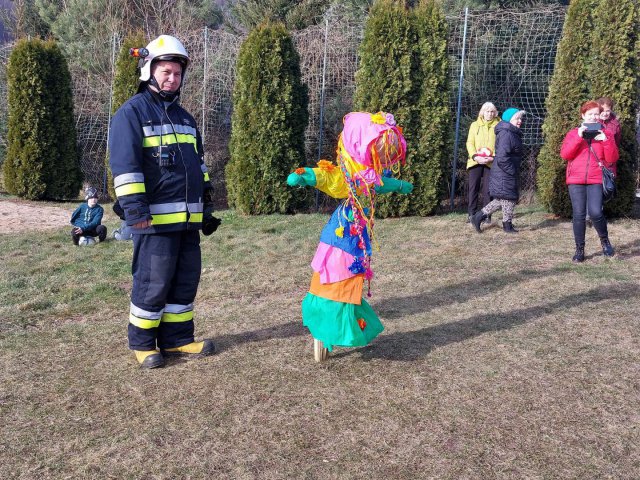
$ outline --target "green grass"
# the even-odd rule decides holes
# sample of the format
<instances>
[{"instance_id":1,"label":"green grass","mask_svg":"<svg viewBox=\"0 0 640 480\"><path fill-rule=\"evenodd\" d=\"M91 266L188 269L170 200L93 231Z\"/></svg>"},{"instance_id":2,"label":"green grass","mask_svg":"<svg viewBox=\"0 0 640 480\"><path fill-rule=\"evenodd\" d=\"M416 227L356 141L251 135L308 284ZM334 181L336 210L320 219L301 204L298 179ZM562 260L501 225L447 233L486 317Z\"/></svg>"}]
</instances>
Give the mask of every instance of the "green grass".
<instances>
[{"instance_id":1,"label":"green grass","mask_svg":"<svg viewBox=\"0 0 640 480\"><path fill-rule=\"evenodd\" d=\"M366 348L336 349L326 364L314 363L310 336L300 323L300 304L310 280L310 262L327 215L244 217L224 211L223 224L212 237L202 238L203 270L196 306L196 335L214 338L221 352L202 360L172 360L164 370L139 371L125 341L130 289L131 243L108 241L91 248L73 247L65 230L0 236L0 477L5 478L357 478L404 479L427 478L640 478L640 436L638 409L640 390L640 224L633 218L610 223L610 236L618 254L611 261L603 258L594 230L587 231L586 263L572 265L573 243L571 223L552 218L534 206L518 208L514 224L522 233L510 237L494 225L478 236L459 213L435 217L378 220L377 235L381 250L375 253L371 303L385 325L385 332ZM115 217L107 215L109 231L117 225Z\"/></svg>"}]
</instances>

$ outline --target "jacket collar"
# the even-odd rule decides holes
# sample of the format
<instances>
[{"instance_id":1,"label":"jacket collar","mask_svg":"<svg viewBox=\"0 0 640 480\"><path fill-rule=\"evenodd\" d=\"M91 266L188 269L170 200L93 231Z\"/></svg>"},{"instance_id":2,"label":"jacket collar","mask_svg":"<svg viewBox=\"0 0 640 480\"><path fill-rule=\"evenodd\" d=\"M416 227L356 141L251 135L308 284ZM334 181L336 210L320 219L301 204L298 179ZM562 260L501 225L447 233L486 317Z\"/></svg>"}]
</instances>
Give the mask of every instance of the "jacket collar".
<instances>
[{"instance_id":1,"label":"jacket collar","mask_svg":"<svg viewBox=\"0 0 640 480\"><path fill-rule=\"evenodd\" d=\"M488 126L492 126L497 124L500 120L499 117L495 117L491 120L490 121L486 121L483 117L479 116L477 120L478 121L480 125Z\"/></svg>"},{"instance_id":2,"label":"jacket collar","mask_svg":"<svg viewBox=\"0 0 640 480\"><path fill-rule=\"evenodd\" d=\"M159 106L164 107L164 100L155 92L147 87L142 93L145 97L148 100L159 105ZM179 96L178 94L169 104L166 108L171 108L175 105L178 105Z\"/></svg>"},{"instance_id":3,"label":"jacket collar","mask_svg":"<svg viewBox=\"0 0 640 480\"><path fill-rule=\"evenodd\" d=\"M517 127L509 122L507 122L502 120L499 122L499 126L498 130L507 130L513 133L521 136L522 134L522 129Z\"/></svg>"}]
</instances>

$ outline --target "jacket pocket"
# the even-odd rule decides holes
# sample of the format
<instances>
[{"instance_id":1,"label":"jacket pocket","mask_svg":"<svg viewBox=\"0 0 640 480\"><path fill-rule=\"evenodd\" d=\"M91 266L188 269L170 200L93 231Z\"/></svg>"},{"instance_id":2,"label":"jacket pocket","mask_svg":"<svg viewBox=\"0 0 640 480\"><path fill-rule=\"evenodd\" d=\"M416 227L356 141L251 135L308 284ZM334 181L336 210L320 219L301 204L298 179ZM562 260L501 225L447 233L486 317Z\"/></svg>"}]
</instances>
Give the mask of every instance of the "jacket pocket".
<instances>
[{"instance_id":1,"label":"jacket pocket","mask_svg":"<svg viewBox=\"0 0 640 480\"><path fill-rule=\"evenodd\" d=\"M162 190L164 185L169 178L171 177L172 173L171 171L163 167L160 167L161 176L160 177L153 189L153 193L155 194Z\"/></svg>"}]
</instances>

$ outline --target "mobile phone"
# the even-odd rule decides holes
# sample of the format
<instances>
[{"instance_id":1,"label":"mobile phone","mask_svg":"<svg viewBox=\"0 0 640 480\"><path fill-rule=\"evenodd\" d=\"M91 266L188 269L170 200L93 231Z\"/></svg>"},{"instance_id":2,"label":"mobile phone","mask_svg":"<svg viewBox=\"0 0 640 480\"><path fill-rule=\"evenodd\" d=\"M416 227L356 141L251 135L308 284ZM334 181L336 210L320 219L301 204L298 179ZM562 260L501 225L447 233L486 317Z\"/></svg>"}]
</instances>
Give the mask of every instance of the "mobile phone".
<instances>
[{"instance_id":1,"label":"mobile phone","mask_svg":"<svg viewBox=\"0 0 640 480\"><path fill-rule=\"evenodd\" d=\"M588 140L593 139L599 134L603 127L599 122L595 122L593 123L583 123L582 125L585 129L582 134L583 138Z\"/></svg>"}]
</instances>

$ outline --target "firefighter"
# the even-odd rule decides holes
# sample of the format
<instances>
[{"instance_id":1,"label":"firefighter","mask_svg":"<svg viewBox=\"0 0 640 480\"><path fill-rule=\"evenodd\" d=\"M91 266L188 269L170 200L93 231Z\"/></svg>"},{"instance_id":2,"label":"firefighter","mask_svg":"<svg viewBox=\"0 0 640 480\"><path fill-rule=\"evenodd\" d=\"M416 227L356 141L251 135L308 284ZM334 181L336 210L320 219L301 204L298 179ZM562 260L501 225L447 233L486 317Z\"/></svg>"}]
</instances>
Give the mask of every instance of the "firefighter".
<instances>
[{"instance_id":1,"label":"firefighter","mask_svg":"<svg viewBox=\"0 0 640 480\"><path fill-rule=\"evenodd\" d=\"M177 355L205 356L216 352L211 339L195 342L194 335L193 304L201 275L200 229L209 236L221 222L213 216L212 188L205 163L202 141L194 119L178 102L189 60L187 52L179 40L171 36L162 35L149 43L140 62L140 83L137 94L130 98L112 117L109 139L110 162L117 199L124 211L124 217L133 234L132 287L128 329L129 346L142 368L156 368L164 365L164 356Z\"/></svg>"}]
</instances>

